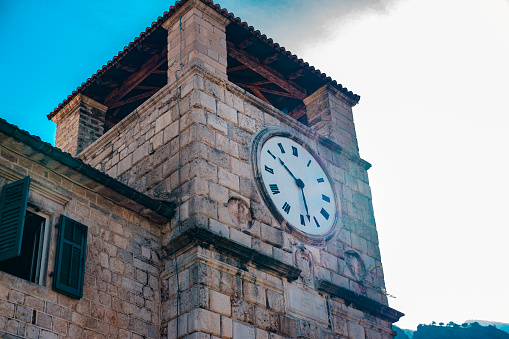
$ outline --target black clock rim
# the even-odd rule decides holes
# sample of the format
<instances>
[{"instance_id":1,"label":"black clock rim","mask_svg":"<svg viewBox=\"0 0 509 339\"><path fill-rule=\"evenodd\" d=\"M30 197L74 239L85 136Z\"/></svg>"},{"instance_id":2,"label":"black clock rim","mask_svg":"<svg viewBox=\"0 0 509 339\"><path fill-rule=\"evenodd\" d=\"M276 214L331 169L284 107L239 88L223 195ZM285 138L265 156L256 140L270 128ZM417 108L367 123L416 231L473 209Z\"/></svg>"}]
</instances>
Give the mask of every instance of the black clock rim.
<instances>
[{"instance_id":1,"label":"black clock rim","mask_svg":"<svg viewBox=\"0 0 509 339\"><path fill-rule=\"evenodd\" d=\"M339 222L341 218L341 208L337 186L329 174L324 163L314 150L309 147L308 143L289 131L278 127L268 127L254 135L252 143L251 162L255 183L264 203L285 231L306 244L317 246L325 246L327 242L333 238L339 231ZM334 221L331 226L326 232L316 235L305 233L287 221L274 204L263 182L261 165L260 161L261 151L265 142L276 136L289 138L297 143L310 153L320 166L327 177L331 186L334 195L335 203Z\"/></svg>"}]
</instances>

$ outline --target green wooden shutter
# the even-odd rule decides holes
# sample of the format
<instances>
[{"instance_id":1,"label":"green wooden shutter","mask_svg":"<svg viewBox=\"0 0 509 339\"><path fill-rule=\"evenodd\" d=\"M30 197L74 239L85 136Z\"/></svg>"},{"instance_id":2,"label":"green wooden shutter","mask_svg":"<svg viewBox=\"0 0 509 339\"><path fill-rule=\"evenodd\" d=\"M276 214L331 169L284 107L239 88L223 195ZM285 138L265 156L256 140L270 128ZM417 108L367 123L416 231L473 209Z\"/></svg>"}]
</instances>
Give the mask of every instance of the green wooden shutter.
<instances>
[{"instance_id":1,"label":"green wooden shutter","mask_svg":"<svg viewBox=\"0 0 509 339\"><path fill-rule=\"evenodd\" d=\"M83 296L83 289L85 269L87 238L88 227L65 216L61 215L59 227L55 265L53 280L53 290L60 292L74 298L79 299Z\"/></svg>"},{"instance_id":2,"label":"green wooden shutter","mask_svg":"<svg viewBox=\"0 0 509 339\"><path fill-rule=\"evenodd\" d=\"M25 217L29 191L30 177L28 176L23 179L17 181L3 186L0 201L0 261L11 259L20 255Z\"/></svg>"}]
</instances>

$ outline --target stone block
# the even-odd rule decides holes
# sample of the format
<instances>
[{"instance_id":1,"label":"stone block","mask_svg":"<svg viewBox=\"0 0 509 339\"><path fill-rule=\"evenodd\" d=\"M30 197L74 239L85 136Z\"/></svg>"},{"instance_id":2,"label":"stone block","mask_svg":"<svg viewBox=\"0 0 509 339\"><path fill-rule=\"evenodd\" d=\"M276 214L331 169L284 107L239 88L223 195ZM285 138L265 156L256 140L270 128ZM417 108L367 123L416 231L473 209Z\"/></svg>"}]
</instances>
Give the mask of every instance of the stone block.
<instances>
[{"instance_id":1,"label":"stone block","mask_svg":"<svg viewBox=\"0 0 509 339\"><path fill-rule=\"evenodd\" d=\"M230 228L230 239L250 248L252 244L252 237L249 235L245 233L241 232L236 229L232 228Z\"/></svg>"},{"instance_id":2,"label":"stone block","mask_svg":"<svg viewBox=\"0 0 509 339\"><path fill-rule=\"evenodd\" d=\"M252 326L247 325L243 323L237 322L239 321L234 321L233 324L233 338L252 339L256 339L255 332L255 328Z\"/></svg>"},{"instance_id":3,"label":"stone block","mask_svg":"<svg viewBox=\"0 0 509 339\"><path fill-rule=\"evenodd\" d=\"M245 301L263 306L267 305L266 304L266 298L265 289L261 286L247 281L243 281L243 296Z\"/></svg>"},{"instance_id":4,"label":"stone block","mask_svg":"<svg viewBox=\"0 0 509 339\"><path fill-rule=\"evenodd\" d=\"M267 288L266 293L267 301L267 305L269 309L279 313L283 313L284 311L284 298L283 294L274 291Z\"/></svg>"},{"instance_id":5,"label":"stone block","mask_svg":"<svg viewBox=\"0 0 509 339\"><path fill-rule=\"evenodd\" d=\"M220 315L211 311L203 309L195 309L189 313L188 320L188 329L190 333L198 331L209 333L217 336L221 336L221 328Z\"/></svg>"},{"instance_id":6,"label":"stone block","mask_svg":"<svg viewBox=\"0 0 509 339\"><path fill-rule=\"evenodd\" d=\"M229 296L221 293L214 290L210 290L209 294L210 300L209 302L211 311L227 316L231 316L231 301Z\"/></svg>"},{"instance_id":7,"label":"stone block","mask_svg":"<svg viewBox=\"0 0 509 339\"><path fill-rule=\"evenodd\" d=\"M352 321L348 321L348 332L349 336L353 339L366 339L364 328L363 326L356 322Z\"/></svg>"},{"instance_id":8,"label":"stone block","mask_svg":"<svg viewBox=\"0 0 509 339\"><path fill-rule=\"evenodd\" d=\"M271 332L276 332L279 330L280 322L280 318L279 314L261 307L255 307L255 319L257 327Z\"/></svg>"},{"instance_id":9,"label":"stone block","mask_svg":"<svg viewBox=\"0 0 509 339\"><path fill-rule=\"evenodd\" d=\"M227 121L236 125L237 123L237 110L221 102L217 102L217 115L223 119Z\"/></svg>"},{"instance_id":10,"label":"stone block","mask_svg":"<svg viewBox=\"0 0 509 339\"><path fill-rule=\"evenodd\" d=\"M221 317L221 338L230 339L234 338L233 337L233 321L230 317L222 316Z\"/></svg>"}]
</instances>

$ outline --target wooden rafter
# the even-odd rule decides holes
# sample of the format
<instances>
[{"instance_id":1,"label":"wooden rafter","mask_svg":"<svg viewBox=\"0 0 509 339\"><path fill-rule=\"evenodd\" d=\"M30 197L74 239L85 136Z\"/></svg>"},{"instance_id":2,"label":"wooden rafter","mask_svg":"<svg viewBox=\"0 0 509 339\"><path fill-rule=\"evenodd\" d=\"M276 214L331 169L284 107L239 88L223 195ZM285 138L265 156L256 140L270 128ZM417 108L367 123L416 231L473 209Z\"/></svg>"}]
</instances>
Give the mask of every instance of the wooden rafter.
<instances>
[{"instance_id":1,"label":"wooden rafter","mask_svg":"<svg viewBox=\"0 0 509 339\"><path fill-rule=\"evenodd\" d=\"M298 69L298 70L290 74L288 77L290 80L294 80L295 79L303 76L303 69Z\"/></svg>"},{"instance_id":2,"label":"wooden rafter","mask_svg":"<svg viewBox=\"0 0 509 339\"><path fill-rule=\"evenodd\" d=\"M271 82L267 80L263 81L254 82L250 83L250 85L257 86L264 85L272 83Z\"/></svg>"},{"instance_id":3,"label":"wooden rafter","mask_svg":"<svg viewBox=\"0 0 509 339\"><path fill-rule=\"evenodd\" d=\"M114 104L108 107L110 108L110 109L123 106L130 103L149 97L156 93L159 89L155 90L153 90L137 95L122 101L118 101Z\"/></svg>"},{"instance_id":4,"label":"wooden rafter","mask_svg":"<svg viewBox=\"0 0 509 339\"><path fill-rule=\"evenodd\" d=\"M245 83L237 82L235 83L239 86L248 88L254 91L255 89L261 92L263 92L273 94L280 96L292 98L296 98L293 94L281 91L274 90L265 88L264 87L256 86L255 83Z\"/></svg>"},{"instance_id":5,"label":"wooden rafter","mask_svg":"<svg viewBox=\"0 0 509 339\"><path fill-rule=\"evenodd\" d=\"M235 71L247 69L248 67L244 65L239 65L241 66L232 67L227 69L228 72L235 72Z\"/></svg>"},{"instance_id":6,"label":"wooden rafter","mask_svg":"<svg viewBox=\"0 0 509 339\"><path fill-rule=\"evenodd\" d=\"M141 90L158 90L162 87L152 86L145 86L139 85L134 89Z\"/></svg>"},{"instance_id":7,"label":"wooden rafter","mask_svg":"<svg viewBox=\"0 0 509 339\"><path fill-rule=\"evenodd\" d=\"M278 52L274 53L266 57L262 62L262 63L266 65L271 63L277 60L278 56Z\"/></svg>"},{"instance_id":8,"label":"wooden rafter","mask_svg":"<svg viewBox=\"0 0 509 339\"><path fill-rule=\"evenodd\" d=\"M161 70L157 69L159 70L155 70L151 73L154 74L160 74L165 75L169 72L166 70Z\"/></svg>"},{"instance_id":9,"label":"wooden rafter","mask_svg":"<svg viewBox=\"0 0 509 339\"><path fill-rule=\"evenodd\" d=\"M160 53L153 56L142 66L140 70L132 74L125 80L121 86L115 89L105 98L104 103L106 106L110 107L117 103L154 71L162 65L167 59L167 50L165 47Z\"/></svg>"},{"instance_id":10,"label":"wooden rafter","mask_svg":"<svg viewBox=\"0 0 509 339\"><path fill-rule=\"evenodd\" d=\"M118 69L121 69L132 73L137 71L137 68L133 66L129 65L123 64L120 62L116 62L118 63L114 66Z\"/></svg>"},{"instance_id":11,"label":"wooden rafter","mask_svg":"<svg viewBox=\"0 0 509 339\"><path fill-rule=\"evenodd\" d=\"M302 100L307 97L305 89L302 88L296 84L291 81L284 78L284 76L267 66L262 64L260 61L247 53L239 49L231 42L227 42L228 54L241 63L245 65L255 72L289 93L294 97Z\"/></svg>"},{"instance_id":12,"label":"wooden rafter","mask_svg":"<svg viewBox=\"0 0 509 339\"><path fill-rule=\"evenodd\" d=\"M250 89L254 92L257 97L270 105L272 105L272 103L263 95L259 89L260 88L254 87L250 87Z\"/></svg>"},{"instance_id":13,"label":"wooden rafter","mask_svg":"<svg viewBox=\"0 0 509 339\"><path fill-rule=\"evenodd\" d=\"M290 112L287 114L289 115L293 118L297 120L298 119L305 115L307 113L305 109L307 107L303 104L300 105L296 107Z\"/></svg>"},{"instance_id":14,"label":"wooden rafter","mask_svg":"<svg viewBox=\"0 0 509 339\"><path fill-rule=\"evenodd\" d=\"M244 49L252 45L253 43L253 37L249 37L245 39L238 43L238 45L240 49Z\"/></svg>"}]
</instances>

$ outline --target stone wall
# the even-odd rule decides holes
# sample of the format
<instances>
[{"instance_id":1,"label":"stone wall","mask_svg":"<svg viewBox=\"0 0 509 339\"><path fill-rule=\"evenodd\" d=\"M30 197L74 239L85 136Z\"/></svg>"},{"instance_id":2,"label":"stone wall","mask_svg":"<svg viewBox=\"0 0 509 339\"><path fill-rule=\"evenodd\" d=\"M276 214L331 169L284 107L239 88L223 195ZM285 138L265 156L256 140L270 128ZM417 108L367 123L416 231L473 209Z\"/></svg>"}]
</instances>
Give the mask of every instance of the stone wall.
<instances>
[{"instance_id":1,"label":"stone wall","mask_svg":"<svg viewBox=\"0 0 509 339\"><path fill-rule=\"evenodd\" d=\"M159 338L160 312L160 263L155 251L160 248L160 228L129 211L42 166L14 153L0 146L0 186L29 175L31 179L29 205L38 207L48 219L50 232L48 263L43 285L33 283L0 271L0 337L12 338L8 336L33 338ZM88 240L84 291L82 299L77 300L51 290L56 245L57 225L60 213L88 226Z\"/></svg>"},{"instance_id":2,"label":"stone wall","mask_svg":"<svg viewBox=\"0 0 509 339\"><path fill-rule=\"evenodd\" d=\"M381 335L390 336L389 323L377 319L365 320L362 313L337 301L318 295L313 284L321 278L387 305L387 297L373 286L384 288L377 234L373 215L366 163L351 153L324 141L317 132L301 124L234 85L198 67L194 67L181 78L181 119L182 207L182 231L197 225L282 262L303 269L302 277L293 283L283 282L276 272L269 273L257 270L248 265L232 264L236 259L231 257L216 259L231 270L238 270L240 275L234 278L235 289L229 294L218 286L227 275L207 266L201 275L191 275L192 268L181 270L182 293L190 293L204 302L191 311L212 317L209 323L190 323L197 318L190 314L183 317L188 333L204 331L217 336L220 331L246 331L250 333L270 331L262 321L293 321L299 328L308 326L312 331L329 335L344 335L345 328L361 329L364 336L365 325L358 325L366 320ZM319 154L338 189L342 215L339 234L325 248L310 246L301 251L300 242L283 231L262 201L254 185L249 159L252 136L267 126L278 126L290 131L309 144ZM174 88L171 83L80 155L85 161L141 191L162 199L175 199L178 188L178 114ZM289 305L289 286L311 293L320 306L329 304L330 311L321 324L298 305ZM253 218L249 223L241 223L230 213L229 205L236 202L246 203ZM164 277L162 295L176 290L174 279L169 272L175 264L170 257L163 276L171 275L166 282ZM211 306L211 299L232 305L232 320ZM365 270L370 272L365 276L354 270L348 252L361 259ZM167 320L171 331L174 313L163 304L163 331ZM173 222L171 228L164 231L162 244L168 245L170 238L178 233ZM280 309L267 303L267 295L282 294ZM252 279L258 282L279 281L274 289L254 287ZM181 253L178 260L184 266L189 254ZM234 307L252 313L241 315L233 313ZM292 338L294 333L282 331L278 335ZM214 251L205 252L204 257L214 257ZM268 319L256 321L257 314ZM192 265L199 266L195 258ZM243 278L244 273L253 278ZM211 280L205 284L200 279ZM222 337L229 337L221 332Z\"/></svg>"}]
</instances>

